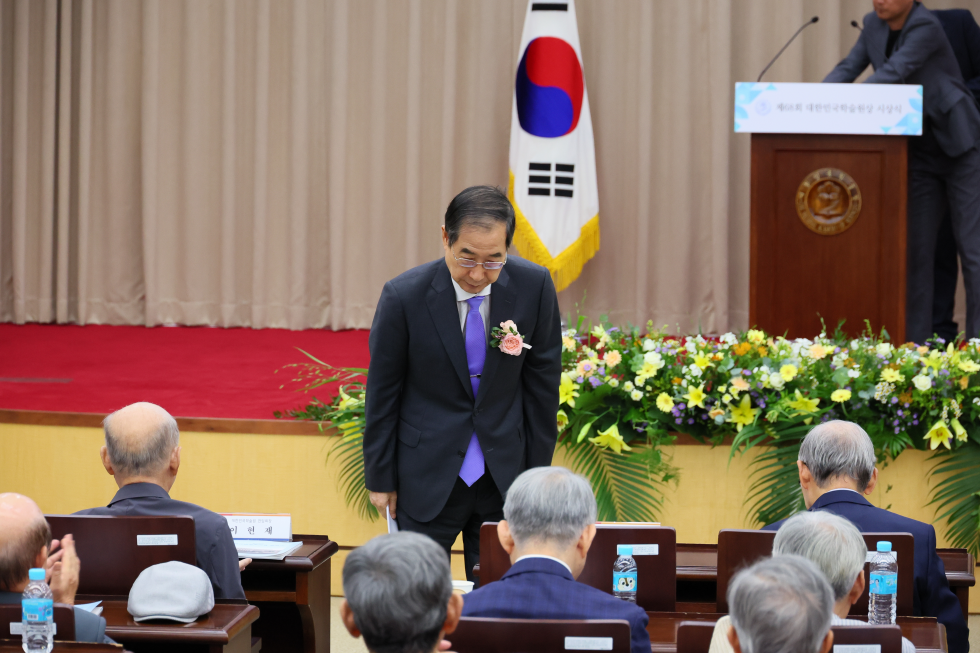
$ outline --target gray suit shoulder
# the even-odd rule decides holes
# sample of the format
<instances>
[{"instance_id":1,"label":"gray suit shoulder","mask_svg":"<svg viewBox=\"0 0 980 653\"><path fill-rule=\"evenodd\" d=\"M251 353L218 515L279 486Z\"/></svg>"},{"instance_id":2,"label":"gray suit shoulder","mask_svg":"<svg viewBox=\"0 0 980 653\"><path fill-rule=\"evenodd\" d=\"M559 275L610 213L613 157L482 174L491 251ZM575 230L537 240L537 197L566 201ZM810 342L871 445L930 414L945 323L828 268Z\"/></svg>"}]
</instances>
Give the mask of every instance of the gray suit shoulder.
<instances>
[{"instance_id":1,"label":"gray suit shoulder","mask_svg":"<svg viewBox=\"0 0 980 653\"><path fill-rule=\"evenodd\" d=\"M76 641L83 642L106 643L112 643L112 640L108 640L105 636L106 620L102 617L91 613L78 607L74 607L75 627L75 633Z\"/></svg>"}]
</instances>

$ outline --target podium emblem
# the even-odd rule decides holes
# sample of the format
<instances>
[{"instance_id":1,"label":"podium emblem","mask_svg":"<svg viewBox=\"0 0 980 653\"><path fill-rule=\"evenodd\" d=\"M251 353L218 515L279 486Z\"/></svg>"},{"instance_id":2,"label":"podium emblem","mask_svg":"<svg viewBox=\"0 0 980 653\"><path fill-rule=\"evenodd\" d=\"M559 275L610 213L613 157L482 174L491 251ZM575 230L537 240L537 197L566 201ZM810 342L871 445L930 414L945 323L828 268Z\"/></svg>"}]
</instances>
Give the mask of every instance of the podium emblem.
<instances>
[{"instance_id":1,"label":"podium emblem","mask_svg":"<svg viewBox=\"0 0 980 653\"><path fill-rule=\"evenodd\" d=\"M844 232L854 224L860 212L862 204L861 192L856 183L847 173L835 168L821 168L807 175L798 188L796 195L796 207L798 215L805 226L812 231L820 235L830 236Z\"/></svg>"}]
</instances>

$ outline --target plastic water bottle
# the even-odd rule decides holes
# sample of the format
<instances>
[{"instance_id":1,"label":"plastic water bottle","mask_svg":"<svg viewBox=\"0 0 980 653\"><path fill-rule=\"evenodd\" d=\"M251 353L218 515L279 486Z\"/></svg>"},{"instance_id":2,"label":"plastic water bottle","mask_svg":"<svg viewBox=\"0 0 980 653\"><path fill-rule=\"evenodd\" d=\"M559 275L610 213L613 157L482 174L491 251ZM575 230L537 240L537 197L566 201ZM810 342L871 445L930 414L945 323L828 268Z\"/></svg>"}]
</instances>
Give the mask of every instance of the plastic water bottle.
<instances>
[{"instance_id":1,"label":"plastic water bottle","mask_svg":"<svg viewBox=\"0 0 980 653\"><path fill-rule=\"evenodd\" d=\"M618 557L614 564L613 575L613 596L636 604L637 580L637 568L635 560L632 556L633 547L629 545L617 545L617 551Z\"/></svg>"},{"instance_id":2,"label":"plastic water bottle","mask_svg":"<svg viewBox=\"0 0 980 653\"><path fill-rule=\"evenodd\" d=\"M877 551L871 560L870 577L868 619L869 624L887 625L896 623L897 601L897 562L890 542L880 540L877 544Z\"/></svg>"},{"instance_id":3,"label":"plastic water bottle","mask_svg":"<svg viewBox=\"0 0 980 653\"><path fill-rule=\"evenodd\" d=\"M53 595L45 580L45 570L40 568L31 568L29 572L29 582L23 593L22 606L22 648L27 653L50 653L53 647L54 626L53 621Z\"/></svg>"}]
</instances>

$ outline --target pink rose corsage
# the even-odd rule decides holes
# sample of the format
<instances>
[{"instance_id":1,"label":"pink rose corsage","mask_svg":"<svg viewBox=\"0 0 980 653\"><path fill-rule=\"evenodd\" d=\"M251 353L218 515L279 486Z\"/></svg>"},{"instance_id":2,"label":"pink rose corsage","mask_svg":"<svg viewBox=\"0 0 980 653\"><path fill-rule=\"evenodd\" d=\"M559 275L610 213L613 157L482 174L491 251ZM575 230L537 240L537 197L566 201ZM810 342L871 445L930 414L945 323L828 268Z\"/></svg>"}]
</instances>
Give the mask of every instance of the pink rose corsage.
<instances>
[{"instance_id":1,"label":"pink rose corsage","mask_svg":"<svg viewBox=\"0 0 980 653\"><path fill-rule=\"evenodd\" d=\"M503 353L516 356L520 355L523 349L530 349L531 345L524 343L522 335L517 331L516 324L511 320L507 320L491 330L491 339L490 343L491 347L498 347Z\"/></svg>"}]
</instances>

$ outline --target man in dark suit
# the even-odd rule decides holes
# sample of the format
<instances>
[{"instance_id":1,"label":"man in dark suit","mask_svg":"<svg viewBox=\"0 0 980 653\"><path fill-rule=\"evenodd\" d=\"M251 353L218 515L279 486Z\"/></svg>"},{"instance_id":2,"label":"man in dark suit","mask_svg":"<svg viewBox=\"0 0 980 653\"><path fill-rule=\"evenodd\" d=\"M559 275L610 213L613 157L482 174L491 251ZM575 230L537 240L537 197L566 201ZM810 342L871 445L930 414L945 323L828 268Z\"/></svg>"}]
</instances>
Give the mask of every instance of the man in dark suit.
<instances>
[{"instance_id":1,"label":"man in dark suit","mask_svg":"<svg viewBox=\"0 0 980 653\"><path fill-rule=\"evenodd\" d=\"M825 510L849 519L863 532L907 532L914 536L914 580L913 611L916 616L932 616L945 625L950 653L965 653L969 650L968 629L958 600L949 588L943 564L936 551L936 535L933 526L904 517L874 506L863 497L873 491L878 477L874 447L866 432L856 424L844 421L829 421L812 429L802 443L797 464L803 496L808 510ZM778 530L784 520L766 526L764 530Z\"/></svg>"},{"instance_id":2,"label":"man in dark suit","mask_svg":"<svg viewBox=\"0 0 980 653\"><path fill-rule=\"evenodd\" d=\"M933 333L934 262L937 237L944 213L949 208L963 270L967 299L967 337L977 337L980 332L980 185L976 181L980 176L980 112L964 82L951 47L936 16L914 0L874 0L874 11L865 16L863 31L848 56L825 78L824 82L853 82L870 63L875 71L866 81L870 83L901 84L919 84L923 86L924 118L921 137L910 139L908 177L906 339L920 343L925 342Z\"/></svg>"},{"instance_id":3,"label":"man in dark suit","mask_svg":"<svg viewBox=\"0 0 980 653\"><path fill-rule=\"evenodd\" d=\"M547 269L522 259L506 257L516 224L513 207L497 188L478 186L461 191L448 206L442 231L444 258L416 267L384 284L369 338L371 358L366 391L366 424L363 445L366 484L373 503L383 515L387 509L402 529L428 534L448 551L462 531L467 578L479 558L479 527L485 521L499 521L505 492L515 477L526 468L550 465L557 437L558 392L561 368L560 318L555 288ZM494 335L503 322L515 325L506 340Z\"/></svg>"},{"instance_id":4,"label":"man in dark suit","mask_svg":"<svg viewBox=\"0 0 980 653\"><path fill-rule=\"evenodd\" d=\"M20 604L23 592L28 583L28 573L31 568L44 568L48 573L48 582L55 602L73 606L79 580L80 563L71 535L66 535L61 541L53 540L50 528L37 504L26 496L13 493L0 494L0 604ZM85 610L75 607L75 641L115 644L113 640L105 636L106 620Z\"/></svg>"},{"instance_id":5,"label":"man in dark suit","mask_svg":"<svg viewBox=\"0 0 980 653\"><path fill-rule=\"evenodd\" d=\"M933 318L935 333L949 343L958 335L958 325L954 320L955 294L958 277L958 254L948 209L939 230L935 257ZM965 9L932 10L940 22L954 53L966 85L976 100L980 103L980 27L969 10Z\"/></svg>"},{"instance_id":6,"label":"man in dark suit","mask_svg":"<svg viewBox=\"0 0 980 653\"><path fill-rule=\"evenodd\" d=\"M516 479L508 492L504 509L505 520L498 523L498 536L505 551L509 554L512 566L499 580L464 595L463 616L476 617L550 619L623 619L631 624L631 653L649 653L651 644L647 630L648 617L642 608L575 580L584 569L588 551L596 532L595 522L597 510L594 494L587 480L562 467L530 469ZM610 568L610 588L612 584L612 568Z\"/></svg>"}]
</instances>

